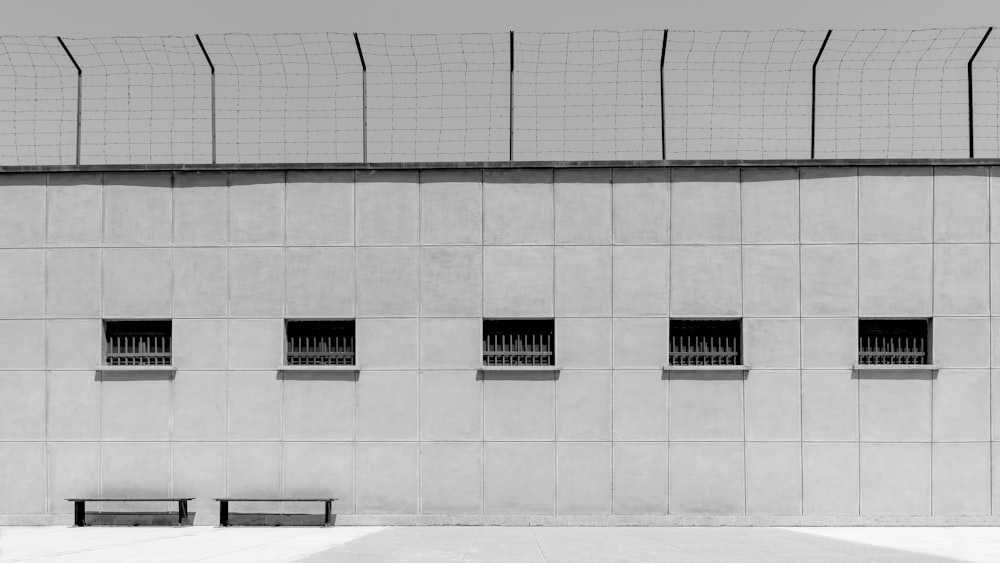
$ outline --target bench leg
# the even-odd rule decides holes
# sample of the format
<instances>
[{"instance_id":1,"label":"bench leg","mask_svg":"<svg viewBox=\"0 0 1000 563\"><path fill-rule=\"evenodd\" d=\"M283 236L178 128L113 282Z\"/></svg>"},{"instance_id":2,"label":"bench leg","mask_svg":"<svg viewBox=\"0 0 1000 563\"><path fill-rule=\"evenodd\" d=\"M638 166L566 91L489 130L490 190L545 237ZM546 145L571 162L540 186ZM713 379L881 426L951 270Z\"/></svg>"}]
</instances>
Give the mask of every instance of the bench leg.
<instances>
[{"instance_id":1,"label":"bench leg","mask_svg":"<svg viewBox=\"0 0 1000 563\"><path fill-rule=\"evenodd\" d=\"M330 526L331 522L331 514L332 510L331 506L332 502L330 501L325 501L324 523L324 527Z\"/></svg>"},{"instance_id":2,"label":"bench leg","mask_svg":"<svg viewBox=\"0 0 1000 563\"><path fill-rule=\"evenodd\" d=\"M229 510L228 505L228 501L220 501L220 527L228 527L228 512Z\"/></svg>"},{"instance_id":3,"label":"bench leg","mask_svg":"<svg viewBox=\"0 0 1000 563\"><path fill-rule=\"evenodd\" d=\"M74 526L81 527L86 526L85 517L85 501L74 501Z\"/></svg>"},{"instance_id":4,"label":"bench leg","mask_svg":"<svg viewBox=\"0 0 1000 563\"><path fill-rule=\"evenodd\" d=\"M188 501L184 500L180 500L178 508L178 525L183 526L188 517Z\"/></svg>"}]
</instances>

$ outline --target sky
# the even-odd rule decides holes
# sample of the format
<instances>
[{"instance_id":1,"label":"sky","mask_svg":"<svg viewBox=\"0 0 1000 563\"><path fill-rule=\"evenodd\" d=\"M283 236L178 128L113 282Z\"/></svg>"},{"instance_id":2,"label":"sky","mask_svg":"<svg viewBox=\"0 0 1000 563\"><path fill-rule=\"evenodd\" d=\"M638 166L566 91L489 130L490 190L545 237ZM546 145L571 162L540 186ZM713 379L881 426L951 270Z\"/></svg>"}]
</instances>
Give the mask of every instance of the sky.
<instances>
[{"instance_id":1,"label":"sky","mask_svg":"<svg viewBox=\"0 0 1000 563\"><path fill-rule=\"evenodd\" d=\"M664 28L706 30L737 29L821 29L970 27L1000 23L1000 3L995 0L712 0L365 0L340 1L320 0L2 0L3 16L0 20L0 35L57 35L77 37L120 35L161 35L240 32L259 33L334 31L338 32L429 33L520 30L525 31L567 31L597 29L627 30Z\"/></svg>"}]
</instances>

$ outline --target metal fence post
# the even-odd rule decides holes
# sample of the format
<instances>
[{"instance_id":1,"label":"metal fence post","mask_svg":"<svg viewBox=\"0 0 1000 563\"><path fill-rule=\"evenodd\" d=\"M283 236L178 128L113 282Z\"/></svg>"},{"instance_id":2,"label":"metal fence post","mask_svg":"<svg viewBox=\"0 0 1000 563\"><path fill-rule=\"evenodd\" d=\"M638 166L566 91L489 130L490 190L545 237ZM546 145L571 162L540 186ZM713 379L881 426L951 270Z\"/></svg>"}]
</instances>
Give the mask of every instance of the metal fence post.
<instances>
[{"instance_id":1,"label":"metal fence post","mask_svg":"<svg viewBox=\"0 0 1000 563\"><path fill-rule=\"evenodd\" d=\"M663 33L660 64L659 70L660 90L661 136L661 159L666 161L666 147L665 124L665 111L664 74L665 54L668 37L668 30L664 29Z\"/></svg>"},{"instance_id":2,"label":"metal fence post","mask_svg":"<svg viewBox=\"0 0 1000 563\"><path fill-rule=\"evenodd\" d=\"M75 157L75 164L80 166L81 160L81 133L82 111L82 70L65 43L61 37L57 36L58 41L76 69L78 74L77 87L77 103L76 126Z\"/></svg>"},{"instance_id":3,"label":"metal fence post","mask_svg":"<svg viewBox=\"0 0 1000 563\"><path fill-rule=\"evenodd\" d=\"M820 49L816 57L812 66L811 93L811 134L810 159L815 159L816 124L816 87L817 67L821 57L827 45L829 39L833 30L828 30Z\"/></svg>"},{"instance_id":4,"label":"metal fence post","mask_svg":"<svg viewBox=\"0 0 1000 563\"><path fill-rule=\"evenodd\" d=\"M358 34L359 33L355 32L353 34L362 67L362 116L363 150L363 162L368 163L367 138L367 69Z\"/></svg>"},{"instance_id":5,"label":"metal fence post","mask_svg":"<svg viewBox=\"0 0 1000 563\"><path fill-rule=\"evenodd\" d=\"M987 30L968 62L967 68L968 78L968 110L969 132L969 158L974 158L974 117L973 86L973 63L992 31L993 27L991 25Z\"/></svg>"},{"instance_id":6,"label":"metal fence post","mask_svg":"<svg viewBox=\"0 0 1000 563\"><path fill-rule=\"evenodd\" d=\"M509 50L510 54L509 59L509 160L513 162L514 150L514 33L511 29L509 33Z\"/></svg>"},{"instance_id":7,"label":"metal fence post","mask_svg":"<svg viewBox=\"0 0 1000 563\"><path fill-rule=\"evenodd\" d=\"M211 74L211 132L212 164L216 164L216 149L217 143L216 138L216 86L215 67L201 39L199 34L195 34L196 39L207 62L210 68Z\"/></svg>"}]
</instances>

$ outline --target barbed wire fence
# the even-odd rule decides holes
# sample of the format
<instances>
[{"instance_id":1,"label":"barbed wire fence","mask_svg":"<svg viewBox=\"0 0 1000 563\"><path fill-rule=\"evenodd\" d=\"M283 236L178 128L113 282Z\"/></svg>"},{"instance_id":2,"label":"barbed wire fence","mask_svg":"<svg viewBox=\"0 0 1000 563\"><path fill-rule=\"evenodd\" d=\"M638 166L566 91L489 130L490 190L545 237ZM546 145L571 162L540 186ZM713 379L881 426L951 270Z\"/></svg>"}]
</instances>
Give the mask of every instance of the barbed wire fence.
<instances>
[{"instance_id":1,"label":"barbed wire fence","mask_svg":"<svg viewBox=\"0 0 1000 563\"><path fill-rule=\"evenodd\" d=\"M984 28L928 30L704 31L669 30L395 35L375 33L241 34L151 37L70 38L0 36L0 165L79 164L262 163L590 160L878 158L933 158L1000 157L1000 38Z\"/></svg>"}]
</instances>

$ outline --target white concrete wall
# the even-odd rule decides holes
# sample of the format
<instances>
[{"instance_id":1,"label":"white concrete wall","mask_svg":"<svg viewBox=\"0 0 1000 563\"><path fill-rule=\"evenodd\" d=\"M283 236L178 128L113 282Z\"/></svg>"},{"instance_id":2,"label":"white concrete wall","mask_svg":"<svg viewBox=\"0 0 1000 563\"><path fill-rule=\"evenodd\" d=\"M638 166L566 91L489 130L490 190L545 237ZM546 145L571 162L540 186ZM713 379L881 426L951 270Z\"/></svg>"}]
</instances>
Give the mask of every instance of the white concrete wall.
<instances>
[{"instance_id":1,"label":"white concrete wall","mask_svg":"<svg viewBox=\"0 0 1000 563\"><path fill-rule=\"evenodd\" d=\"M1000 296L1000 168L911 168L474 170L345 172L0 174L0 522L69 522L68 496L119 494L196 495L197 523L215 523L213 496L333 494L342 522L787 522L991 522L1000 511L1000 401L990 401L1000 369L1000 344L992 330ZM559 377L479 374L482 317L555 316ZM858 316L933 316L935 376L913 371L884 376L854 372ZM747 377L666 372L669 317L743 316ZM102 318L174 318L176 378L99 377ZM357 318L359 375L280 374L284 318Z\"/></svg>"}]
</instances>

